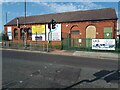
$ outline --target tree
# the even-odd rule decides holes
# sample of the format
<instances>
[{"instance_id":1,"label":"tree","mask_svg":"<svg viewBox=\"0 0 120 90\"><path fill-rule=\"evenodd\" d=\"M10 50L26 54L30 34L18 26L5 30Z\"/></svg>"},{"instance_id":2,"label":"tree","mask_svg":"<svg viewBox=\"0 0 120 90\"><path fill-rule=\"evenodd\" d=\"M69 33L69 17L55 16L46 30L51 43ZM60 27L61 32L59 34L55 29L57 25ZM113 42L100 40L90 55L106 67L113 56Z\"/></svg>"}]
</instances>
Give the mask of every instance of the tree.
<instances>
[{"instance_id":1,"label":"tree","mask_svg":"<svg viewBox=\"0 0 120 90\"><path fill-rule=\"evenodd\" d=\"M9 39L7 33L2 33L2 41L9 41Z\"/></svg>"}]
</instances>

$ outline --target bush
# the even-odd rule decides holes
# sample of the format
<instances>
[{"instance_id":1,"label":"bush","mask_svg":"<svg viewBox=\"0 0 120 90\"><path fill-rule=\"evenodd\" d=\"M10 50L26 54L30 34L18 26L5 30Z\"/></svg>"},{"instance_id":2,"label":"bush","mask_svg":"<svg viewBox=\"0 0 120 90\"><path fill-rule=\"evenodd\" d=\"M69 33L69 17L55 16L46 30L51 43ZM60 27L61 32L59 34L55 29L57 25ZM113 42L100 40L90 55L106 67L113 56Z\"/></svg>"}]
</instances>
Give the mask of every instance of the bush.
<instances>
[{"instance_id":1,"label":"bush","mask_svg":"<svg viewBox=\"0 0 120 90\"><path fill-rule=\"evenodd\" d=\"M53 44L52 49L57 49L61 50L62 48L62 46L60 45L54 45Z\"/></svg>"},{"instance_id":2,"label":"bush","mask_svg":"<svg viewBox=\"0 0 120 90\"><path fill-rule=\"evenodd\" d=\"M9 41L8 35L4 33L2 33L2 41Z\"/></svg>"}]
</instances>

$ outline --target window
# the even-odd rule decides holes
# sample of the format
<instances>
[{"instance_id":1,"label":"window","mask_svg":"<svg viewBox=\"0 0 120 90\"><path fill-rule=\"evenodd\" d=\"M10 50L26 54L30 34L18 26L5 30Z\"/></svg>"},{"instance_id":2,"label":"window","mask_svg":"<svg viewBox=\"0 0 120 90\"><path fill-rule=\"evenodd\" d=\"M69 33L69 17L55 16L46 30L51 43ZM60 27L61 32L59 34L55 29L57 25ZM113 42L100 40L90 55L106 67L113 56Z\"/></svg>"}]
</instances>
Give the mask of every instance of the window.
<instances>
[{"instance_id":1,"label":"window","mask_svg":"<svg viewBox=\"0 0 120 90\"><path fill-rule=\"evenodd\" d=\"M16 29L14 29L14 37L17 41L18 39L18 30Z\"/></svg>"},{"instance_id":2,"label":"window","mask_svg":"<svg viewBox=\"0 0 120 90\"><path fill-rule=\"evenodd\" d=\"M80 31L78 30L73 30L75 31L71 31L71 34L80 34Z\"/></svg>"},{"instance_id":3,"label":"window","mask_svg":"<svg viewBox=\"0 0 120 90\"><path fill-rule=\"evenodd\" d=\"M22 27L20 30L20 34L21 40L24 40L24 29Z\"/></svg>"},{"instance_id":4,"label":"window","mask_svg":"<svg viewBox=\"0 0 120 90\"><path fill-rule=\"evenodd\" d=\"M28 31L28 39L31 39L32 35L32 31L31 28L28 28L27 33Z\"/></svg>"},{"instance_id":5,"label":"window","mask_svg":"<svg viewBox=\"0 0 120 90\"><path fill-rule=\"evenodd\" d=\"M104 30L104 39L111 39L112 37L112 27L105 27Z\"/></svg>"}]
</instances>

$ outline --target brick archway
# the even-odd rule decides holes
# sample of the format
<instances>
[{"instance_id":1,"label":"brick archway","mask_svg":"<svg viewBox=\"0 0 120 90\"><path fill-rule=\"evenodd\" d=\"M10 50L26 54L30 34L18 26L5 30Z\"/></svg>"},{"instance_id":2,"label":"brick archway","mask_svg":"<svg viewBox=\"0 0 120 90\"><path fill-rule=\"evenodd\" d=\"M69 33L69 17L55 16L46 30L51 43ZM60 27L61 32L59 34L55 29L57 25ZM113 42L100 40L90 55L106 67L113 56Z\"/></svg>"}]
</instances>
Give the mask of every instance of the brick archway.
<instances>
[{"instance_id":1,"label":"brick archway","mask_svg":"<svg viewBox=\"0 0 120 90\"><path fill-rule=\"evenodd\" d=\"M70 30L70 38L79 38L80 36L80 30L78 26L79 25L73 25Z\"/></svg>"},{"instance_id":2,"label":"brick archway","mask_svg":"<svg viewBox=\"0 0 120 90\"><path fill-rule=\"evenodd\" d=\"M92 45L92 38L96 38L96 27L92 25L91 25L87 27L86 30L86 47L90 48Z\"/></svg>"},{"instance_id":3,"label":"brick archway","mask_svg":"<svg viewBox=\"0 0 120 90\"><path fill-rule=\"evenodd\" d=\"M92 25L91 25L87 27L86 30L86 38L96 38L96 27Z\"/></svg>"},{"instance_id":4,"label":"brick archway","mask_svg":"<svg viewBox=\"0 0 120 90\"><path fill-rule=\"evenodd\" d=\"M72 48L77 47L79 45L78 38L80 38L80 30L78 26L79 25L73 25L70 29L70 34L69 39L70 37L69 42L69 46Z\"/></svg>"},{"instance_id":5,"label":"brick archway","mask_svg":"<svg viewBox=\"0 0 120 90\"><path fill-rule=\"evenodd\" d=\"M17 40L18 40L18 29L16 27L14 30L14 39Z\"/></svg>"},{"instance_id":6,"label":"brick archway","mask_svg":"<svg viewBox=\"0 0 120 90\"><path fill-rule=\"evenodd\" d=\"M24 40L24 28L21 28L20 31L20 39L23 40Z\"/></svg>"},{"instance_id":7,"label":"brick archway","mask_svg":"<svg viewBox=\"0 0 120 90\"><path fill-rule=\"evenodd\" d=\"M27 36L28 40L32 40L32 29L31 28L27 28Z\"/></svg>"}]
</instances>

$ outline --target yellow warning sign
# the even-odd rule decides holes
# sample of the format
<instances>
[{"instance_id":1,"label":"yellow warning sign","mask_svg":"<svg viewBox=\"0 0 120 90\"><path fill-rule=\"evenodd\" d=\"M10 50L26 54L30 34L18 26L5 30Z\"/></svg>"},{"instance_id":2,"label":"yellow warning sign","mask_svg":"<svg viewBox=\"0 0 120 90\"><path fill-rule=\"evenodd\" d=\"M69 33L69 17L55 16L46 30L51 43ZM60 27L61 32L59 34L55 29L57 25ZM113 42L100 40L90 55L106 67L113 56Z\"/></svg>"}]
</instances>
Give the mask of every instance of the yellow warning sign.
<instances>
[{"instance_id":1,"label":"yellow warning sign","mask_svg":"<svg viewBox=\"0 0 120 90\"><path fill-rule=\"evenodd\" d=\"M32 34L36 34L34 33L41 34L45 34L45 25L32 25Z\"/></svg>"}]
</instances>

